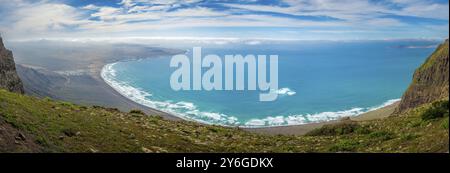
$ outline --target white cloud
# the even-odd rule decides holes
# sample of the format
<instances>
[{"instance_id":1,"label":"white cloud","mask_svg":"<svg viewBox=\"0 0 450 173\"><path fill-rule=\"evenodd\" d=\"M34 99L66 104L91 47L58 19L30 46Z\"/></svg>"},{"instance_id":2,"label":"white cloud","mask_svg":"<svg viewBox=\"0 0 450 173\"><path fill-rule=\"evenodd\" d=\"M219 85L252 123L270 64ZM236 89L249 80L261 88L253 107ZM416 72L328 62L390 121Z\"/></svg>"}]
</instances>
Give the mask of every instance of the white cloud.
<instances>
[{"instance_id":1,"label":"white cloud","mask_svg":"<svg viewBox=\"0 0 450 173\"><path fill-rule=\"evenodd\" d=\"M367 21L366 21L368 25L375 26L387 26L391 27L396 26L403 26L407 25L403 23L396 19L384 18L379 18L375 19L371 19Z\"/></svg>"},{"instance_id":2,"label":"white cloud","mask_svg":"<svg viewBox=\"0 0 450 173\"><path fill-rule=\"evenodd\" d=\"M402 9L398 14L402 15L406 15L419 17L430 18L439 19L443 19L448 20L449 18L449 5L447 4L413 4Z\"/></svg>"},{"instance_id":3,"label":"white cloud","mask_svg":"<svg viewBox=\"0 0 450 173\"><path fill-rule=\"evenodd\" d=\"M163 16L170 17L213 17L224 16L228 15L226 13L214 11L208 8L200 7L194 7L196 8L184 9L164 14L166 15Z\"/></svg>"},{"instance_id":4,"label":"white cloud","mask_svg":"<svg viewBox=\"0 0 450 173\"><path fill-rule=\"evenodd\" d=\"M84 13L80 13L77 9L71 6L63 4L35 3L37 4L23 4L19 5L17 9L11 13L8 17L10 21L15 21L9 25L11 26L5 27L8 32L23 34L38 34L46 32L63 32L72 27L76 27L88 23L87 19L84 19L85 15Z\"/></svg>"},{"instance_id":5,"label":"white cloud","mask_svg":"<svg viewBox=\"0 0 450 173\"><path fill-rule=\"evenodd\" d=\"M448 4L433 3L427 0L393 0L389 3L374 3L368 0L342 0L338 1L332 0L281 0L290 6L285 7L270 5L245 5L233 3L224 3L220 4L234 9L220 11L205 7L192 6L201 0L123 0L119 3L122 7L116 7L89 5L81 7L75 7L61 3L45 0L38 2L33 2L22 0L14 0L3 3L7 0L0 0L0 14L5 15L0 20L0 31L11 37L40 37L82 35L96 35L100 33L110 33L141 32L174 28L217 27L280 27L305 29L312 28L307 33L326 33L330 34L355 33L381 32L381 30L410 27L425 28L437 32L448 31L448 23L443 25L433 24L426 26L419 27L395 18L389 18L382 15L389 14L448 20ZM253 13L248 11L269 12L301 16L313 16L320 17L326 16L342 20L310 20L257 13ZM181 5L179 4L191 4L191 7L174 10L168 10ZM301 35L299 30L288 34ZM243 12L237 16L231 12ZM396 4L397 8L392 8L391 4Z\"/></svg>"}]
</instances>

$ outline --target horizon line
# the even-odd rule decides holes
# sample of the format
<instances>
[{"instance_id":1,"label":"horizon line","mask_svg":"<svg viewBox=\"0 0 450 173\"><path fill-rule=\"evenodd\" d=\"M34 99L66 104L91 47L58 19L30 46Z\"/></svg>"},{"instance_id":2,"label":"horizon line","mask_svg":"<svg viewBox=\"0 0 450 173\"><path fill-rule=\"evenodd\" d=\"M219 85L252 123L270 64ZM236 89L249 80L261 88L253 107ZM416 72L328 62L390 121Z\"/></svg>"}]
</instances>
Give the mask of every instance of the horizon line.
<instances>
[{"instance_id":1,"label":"horizon line","mask_svg":"<svg viewBox=\"0 0 450 173\"><path fill-rule=\"evenodd\" d=\"M61 37L48 37L24 39L6 39L2 37L4 41L9 42L22 42L45 41L55 41L78 42L104 42L102 41L110 42L143 41L148 40L171 41L229 41L233 42L248 41L308 41L440 41L449 39L449 37L440 38L436 37L422 38L390 38L368 39L367 38L361 39L356 38L352 39L301 39L271 38L259 38L255 37L251 38L227 37L194 37L190 36L170 37L163 37L141 36L126 36L122 37Z\"/></svg>"}]
</instances>

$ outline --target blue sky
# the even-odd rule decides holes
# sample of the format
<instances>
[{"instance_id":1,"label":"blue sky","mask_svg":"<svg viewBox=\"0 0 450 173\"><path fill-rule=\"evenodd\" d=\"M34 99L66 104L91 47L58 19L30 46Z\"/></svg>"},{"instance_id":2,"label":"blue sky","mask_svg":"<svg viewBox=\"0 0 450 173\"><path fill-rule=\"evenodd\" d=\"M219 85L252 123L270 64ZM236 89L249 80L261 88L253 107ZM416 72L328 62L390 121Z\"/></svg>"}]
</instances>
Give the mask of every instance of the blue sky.
<instances>
[{"instance_id":1,"label":"blue sky","mask_svg":"<svg viewBox=\"0 0 450 173\"><path fill-rule=\"evenodd\" d=\"M324 40L385 39L439 39L448 38L449 29L449 0L40 0L0 0L0 34L9 39L73 38L123 38L127 37L148 38L160 37L169 38L216 38L275 39Z\"/></svg>"}]
</instances>

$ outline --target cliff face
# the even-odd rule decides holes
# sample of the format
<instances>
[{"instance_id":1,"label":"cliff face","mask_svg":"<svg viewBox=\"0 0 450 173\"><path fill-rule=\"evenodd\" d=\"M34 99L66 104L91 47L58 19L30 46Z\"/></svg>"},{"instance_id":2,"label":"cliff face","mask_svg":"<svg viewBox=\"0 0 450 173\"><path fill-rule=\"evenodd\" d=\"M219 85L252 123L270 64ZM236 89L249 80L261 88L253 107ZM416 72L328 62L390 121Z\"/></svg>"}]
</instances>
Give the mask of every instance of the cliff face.
<instances>
[{"instance_id":1,"label":"cliff face","mask_svg":"<svg viewBox=\"0 0 450 173\"><path fill-rule=\"evenodd\" d=\"M0 36L0 88L5 89L12 92L23 93L24 93L24 91L22 83L18 75L17 74L15 64L13 57L12 52L6 49L3 44L2 38Z\"/></svg>"},{"instance_id":2,"label":"cliff face","mask_svg":"<svg viewBox=\"0 0 450 173\"><path fill-rule=\"evenodd\" d=\"M445 43L441 44L430 57L426 60L424 64L416 70L414 74L412 83L402 97L402 101L396 111L396 113L400 113L411 108L413 108L426 103L430 103L437 100L444 99L448 100L449 96L449 41L446 39Z\"/></svg>"}]
</instances>

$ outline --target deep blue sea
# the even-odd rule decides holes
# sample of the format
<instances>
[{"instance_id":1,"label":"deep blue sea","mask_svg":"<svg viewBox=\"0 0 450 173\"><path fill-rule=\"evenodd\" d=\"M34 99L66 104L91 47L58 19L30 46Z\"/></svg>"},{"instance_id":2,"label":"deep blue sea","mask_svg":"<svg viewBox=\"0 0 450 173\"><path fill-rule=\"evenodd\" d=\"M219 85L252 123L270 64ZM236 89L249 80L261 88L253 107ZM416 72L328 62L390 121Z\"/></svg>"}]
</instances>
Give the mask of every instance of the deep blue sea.
<instances>
[{"instance_id":1,"label":"deep blue sea","mask_svg":"<svg viewBox=\"0 0 450 173\"><path fill-rule=\"evenodd\" d=\"M249 44L240 43L228 44L196 44L174 47L185 50L190 50L186 54L192 58L192 46L202 46L203 56L210 54L216 54L220 56L240 54L267 55L279 55L279 95L277 101L267 102L260 102L258 98L261 91L173 91L170 86L170 75L177 69L169 66L171 56L153 57L143 57L137 60L118 62L106 65L103 69L102 76L106 82L123 95L134 101L143 105L171 113L183 118L213 124L253 127L293 125L333 120L348 116L353 116L391 104L399 99L411 81L414 70L428 57L435 48L438 42L430 41L308 41L300 42L255 43Z\"/></svg>"}]
</instances>

